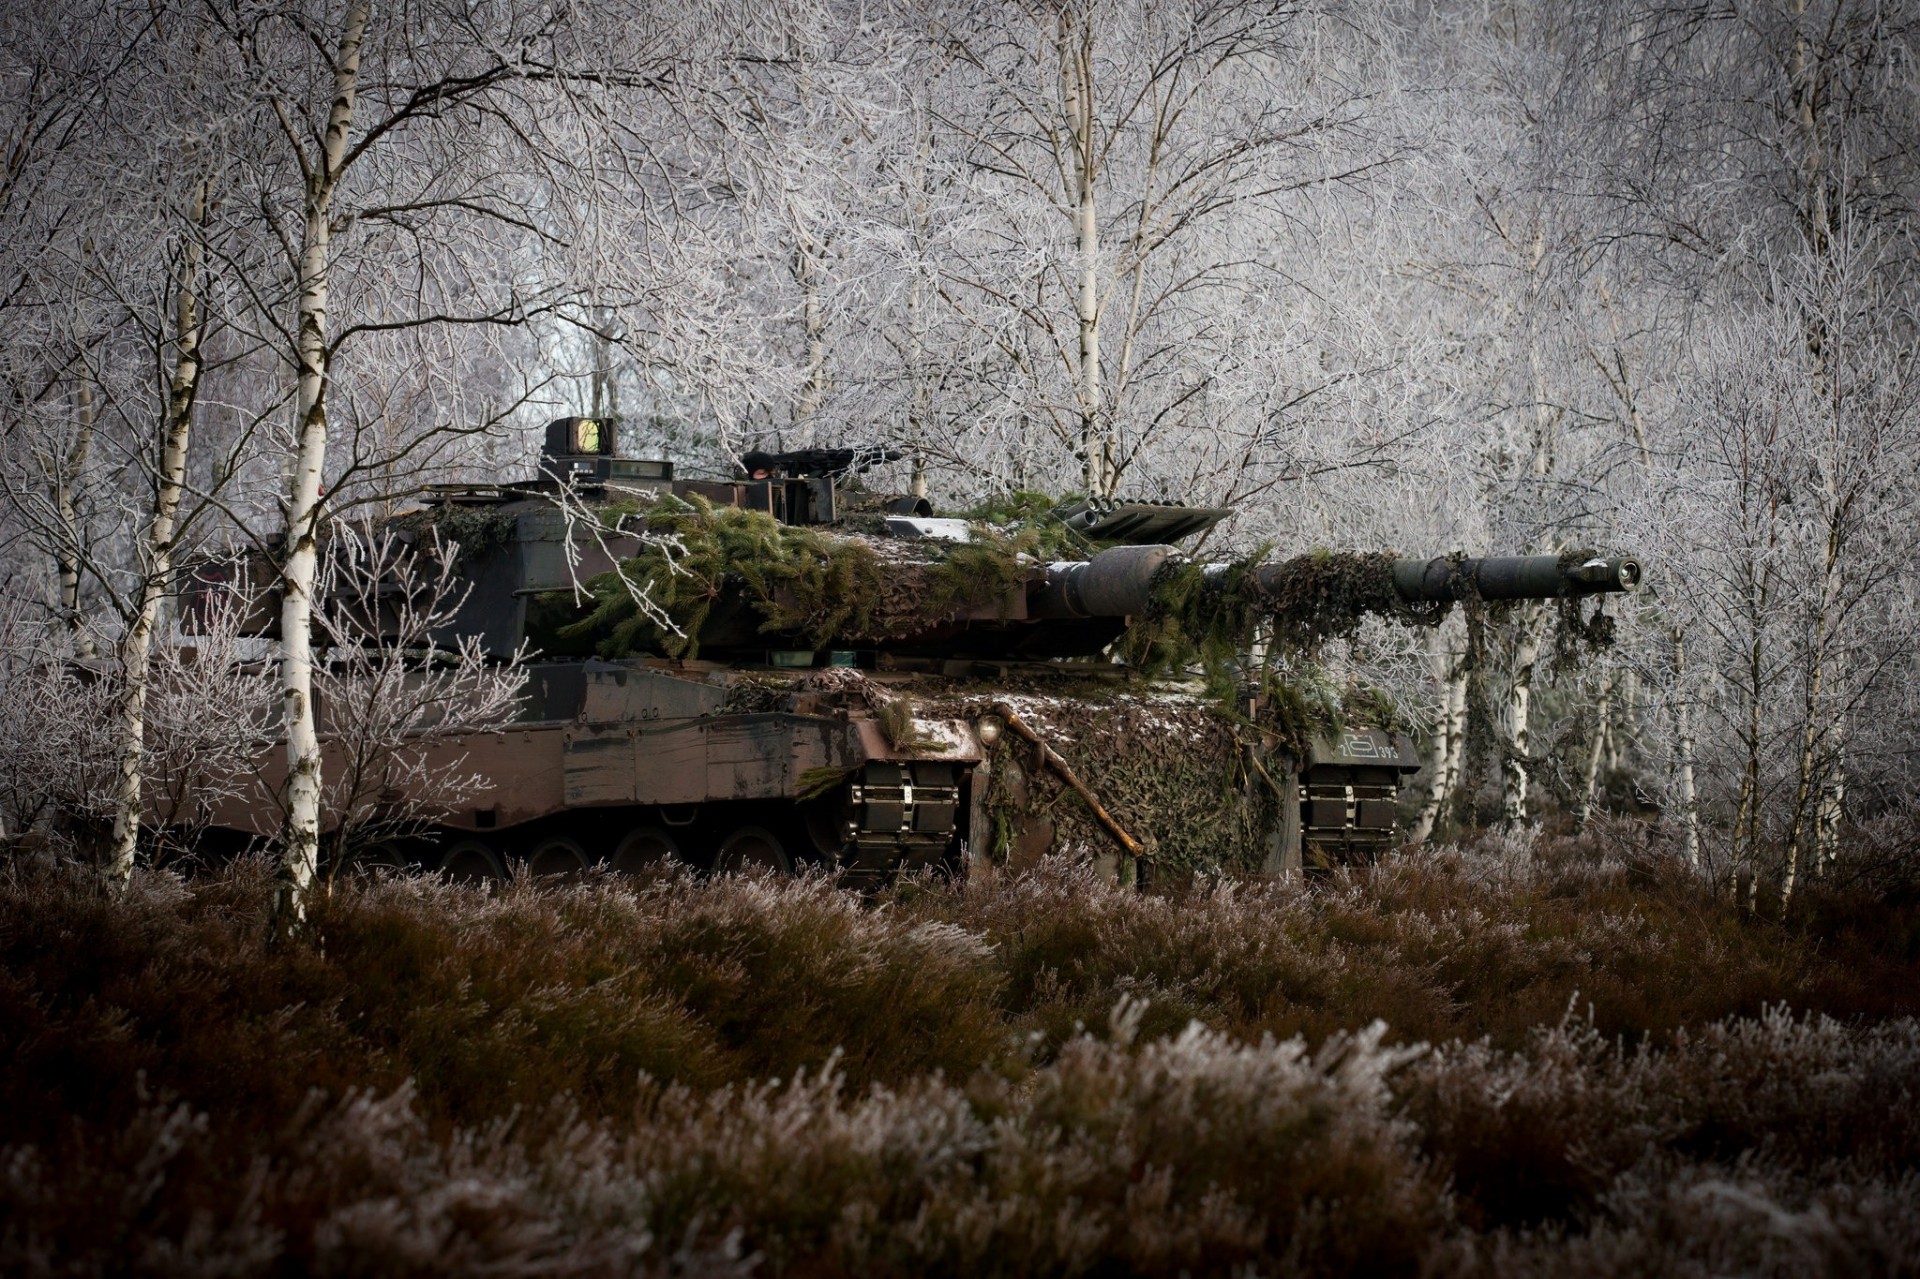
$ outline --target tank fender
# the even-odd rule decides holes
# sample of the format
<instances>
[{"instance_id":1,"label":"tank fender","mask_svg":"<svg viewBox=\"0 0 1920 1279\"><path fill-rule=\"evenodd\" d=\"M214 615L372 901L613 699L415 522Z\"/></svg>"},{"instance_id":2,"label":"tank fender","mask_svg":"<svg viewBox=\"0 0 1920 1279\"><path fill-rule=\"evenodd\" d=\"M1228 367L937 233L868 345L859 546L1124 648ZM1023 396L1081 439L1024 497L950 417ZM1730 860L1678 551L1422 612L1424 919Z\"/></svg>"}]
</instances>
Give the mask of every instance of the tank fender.
<instances>
[{"instance_id":1,"label":"tank fender","mask_svg":"<svg viewBox=\"0 0 1920 1279\"><path fill-rule=\"evenodd\" d=\"M728 800L797 798L809 773L824 768L847 769L862 762L845 724L819 718L774 712L720 716L655 724L641 721L577 726L569 731L564 746L566 806L685 804Z\"/></svg>"},{"instance_id":2,"label":"tank fender","mask_svg":"<svg viewBox=\"0 0 1920 1279\"><path fill-rule=\"evenodd\" d=\"M1343 725L1330 732L1315 734L1309 745L1307 764L1391 768L1403 773L1417 772L1422 766L1422 761L1411 740L1404 735L1379 729Z\"/></svg>"},{"instance_id":3,"label":"tank fender","mask_svg":"<svg viewBox=\"0 0 1920 1279\"><path fill-rule=\"evenodd\" d=\"M973 725L965 720L914 719L915 741L901 745L891 743L879 721L862 718L850 722L858 763L873 760L937 760L971 764L980 762L985 756Z\"/></svg>"},{"instance_id":4,"label":"tank fender","mask_svg":"<svg viewBox=\"0 0 1920 1279\"><path fill-rule=\"evenodd\" d=\"M659 669L636 663L589 661L584 664L585 688L580 719L588 724L688 720L719 712L725 700L725 689L703 680L687 679Z\"/></svg>"}]
</instances>

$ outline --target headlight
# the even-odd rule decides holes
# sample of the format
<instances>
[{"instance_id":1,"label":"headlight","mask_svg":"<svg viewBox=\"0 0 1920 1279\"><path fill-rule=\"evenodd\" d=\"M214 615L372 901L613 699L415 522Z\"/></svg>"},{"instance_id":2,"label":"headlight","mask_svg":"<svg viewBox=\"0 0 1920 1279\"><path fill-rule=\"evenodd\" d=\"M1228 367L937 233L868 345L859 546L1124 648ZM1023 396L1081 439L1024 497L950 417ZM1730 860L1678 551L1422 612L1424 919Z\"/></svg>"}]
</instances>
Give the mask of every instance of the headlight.
<instances>
[{"instance_id":1,"label":"headlight","mask_svg":"<svg viewBox=\"0 0 1920 1279\"><path fill-rule=\"evenodd\" d=\"M981 717L975 723L976 734L982 745L990 747L998 740L1004 730L1004 724L1000 716L989 714Z\"/></svg>"}]
</instances>

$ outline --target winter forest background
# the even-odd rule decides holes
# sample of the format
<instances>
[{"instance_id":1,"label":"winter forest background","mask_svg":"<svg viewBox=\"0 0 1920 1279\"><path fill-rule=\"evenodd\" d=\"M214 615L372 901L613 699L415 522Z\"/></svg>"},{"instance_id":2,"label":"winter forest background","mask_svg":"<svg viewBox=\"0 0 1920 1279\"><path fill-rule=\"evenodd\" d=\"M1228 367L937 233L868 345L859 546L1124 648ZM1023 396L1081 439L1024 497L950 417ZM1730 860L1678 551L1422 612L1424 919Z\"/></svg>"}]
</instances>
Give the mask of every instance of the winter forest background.
<instances>
[{"instance_id":1,"label":"winter forest background","mask_svg":"<svg viewBox=\"0 0 1920 1279\"><path fill-rule=\"evenodd\" d=\"M0 30L0 819L17 835L52 803L112 819L128 782L261 732L232 689L210 696L173 650L172 572L185 558L254 548L310 562L320 520L398 507L425 482L530 476L541 423L567 412L617 415L625 449L719 478L747 448L893 443L908 456L878 480L953 509L1018 490L1135 495L1238 508L1205 550L1551 553L1589 547L1642 556L1650 587L1616 608L1616 644L1577 663L1556 661L1557 619L1542 607L1433 630L1367 629L1333 663L1389 687L1424 727L1433 769L1416 835L1474 816L1524 821L1552 808L1662 811L1691 862L1778 894L1852 850L1899 845L1919 781L1920 333L1918 9L1868 0L1683 3L1234 3L1224 0L876 3L166 0L5 6ZM47 674L70 656L139 678L75 684ZM109 727L144 720L144 758Z\"/></svg>"}]
</instances>

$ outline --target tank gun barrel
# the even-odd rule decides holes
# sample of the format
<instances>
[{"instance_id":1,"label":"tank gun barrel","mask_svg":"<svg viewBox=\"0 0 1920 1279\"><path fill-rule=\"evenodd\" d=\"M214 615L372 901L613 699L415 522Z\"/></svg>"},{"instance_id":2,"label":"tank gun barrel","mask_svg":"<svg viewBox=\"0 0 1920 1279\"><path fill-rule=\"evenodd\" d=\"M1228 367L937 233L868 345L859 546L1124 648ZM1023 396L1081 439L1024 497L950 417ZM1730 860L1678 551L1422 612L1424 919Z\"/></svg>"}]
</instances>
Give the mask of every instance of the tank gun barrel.
<instances>
[{"instance_id":1,"label":"tank gun barrel","mask_svg":"<svg viewBox=\"0 0 1920 1279\"><path fill-rule=\"evenodd\" d=\"M1635 590L1642 574L1637 559L1593 557L1572 563L1555 556L1402 558L1392 561L1391 573L1394 591L1408 603L1442 603L1471 598L1490 600L1550 599ZM1148 612L1154 579L1165 566L1182 561L1178 551L1169 546L1122 546L1099 552L1086 561L1050 563L1045 582L1034 594L1028 606L1033 617L1058 619L1131 616ZM1255 580L1269 595L1281 596L1295 567L1283 561L1254 569ZM1227 564L1209 564L1202 571L1225 572Z\"/></svg>"},{"instance_id":2,"label":"tank gun barrel","mask_svg":"<svg viewBox=\"0 0 1920 1279\"><path fill-rule=\"evenodd\" d=\"M1642 573L1638 561L1629 557L1591 557L1571 564L1560 557L1543 555L1518 557L1399 559L1393 564L1393 582L1398 595L1410 602L1448 602L1473 598L1492 601L1571 597L1636 590Z\"/></svg>"}]
</instances>

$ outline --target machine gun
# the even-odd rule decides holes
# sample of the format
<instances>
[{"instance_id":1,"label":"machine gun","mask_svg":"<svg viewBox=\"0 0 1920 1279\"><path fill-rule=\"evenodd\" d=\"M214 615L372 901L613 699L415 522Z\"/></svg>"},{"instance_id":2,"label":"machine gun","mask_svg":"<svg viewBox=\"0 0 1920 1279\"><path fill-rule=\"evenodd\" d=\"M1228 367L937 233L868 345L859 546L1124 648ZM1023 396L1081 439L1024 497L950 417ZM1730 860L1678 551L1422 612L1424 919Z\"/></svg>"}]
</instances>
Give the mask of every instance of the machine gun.
<instances>
[{"instance_id":1,"label":"machine gun","mask_svg":"<svg viewBox=\"0 0 1920 1279\"><path fill-rule=\"evenodd\" d=\"M749 479L760 480L774 478L822 478L839 481L856 474L861 474L876 465L899 460L905 456L901 450L885 446L870 445L848 448L814 448L780 452L753 451L742 455L741 463Z\"/></svg>"}]
</instances>

